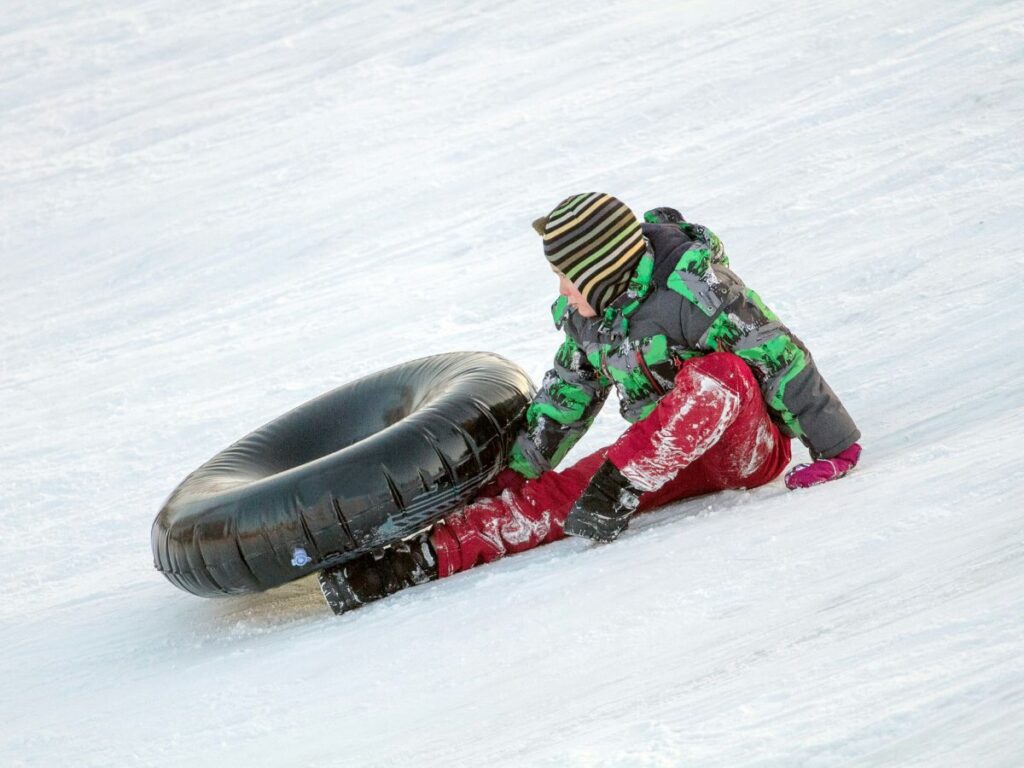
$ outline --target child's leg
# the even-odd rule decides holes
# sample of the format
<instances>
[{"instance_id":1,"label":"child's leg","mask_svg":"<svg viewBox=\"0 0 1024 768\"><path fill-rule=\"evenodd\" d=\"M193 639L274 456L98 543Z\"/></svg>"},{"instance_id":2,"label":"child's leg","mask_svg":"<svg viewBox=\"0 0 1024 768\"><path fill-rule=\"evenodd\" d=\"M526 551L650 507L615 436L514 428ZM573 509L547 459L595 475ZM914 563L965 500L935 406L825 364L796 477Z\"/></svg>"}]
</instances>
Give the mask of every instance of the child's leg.
<instances>
[{"instance_id":1,"label":"child's leg","mask_svg":"<svg viewBox=\"0 0 1024 768\"><path fill-rule=\"evenodd\" d=\"M789 443L771 422L755 380L746 364L732 354L714 353L685 364L676 377L675 386L646 418L632 425L612 446L590 455L564 471L544 473L540 478L526 483L518 492L505 491L500 497L479 500L435 526L430 539L438 556L440 577L564 537L562 527L570 509L606 456L624 472L630 471L652 491L641 496L640 509L647 509L678 499L727 488L751 488L773 479L789 462Z\"/></svg>"},{"instance_id":2,"label":"child's leg","mask_svg":"<svg viewBox=\"0 0 1024 768\"><path fill-rule=\"evenodd\" d=\"M781 433L772 421L753 373L738 356L722 352L701 357L682 368L681 376L688 367L722 382L739 396L739 406L731 423L709 449L661 487L640 497L640 512L677 501L730 488L754 488L774 480L791 460L790 439ZM649 457L661 441L652 437L646 442L639 440L641 458ZM609 451L609 457L617 467L616 458L628 466L630 457ZM633 425L622 438L631 438L630 431L643 425L646 420ZM648 429L656 434L658 428L651 424ZM677 376L676 387L681 383Z\"/></svg>"},{"instance_id":3,"label":"child's leg","mask_svg":"<svg viewBox=\"0 0 1024 768\"><path fill-rule=\"evenodd\" d=\"M431 535L431 542L437 554L439 577L444 576L564 537L562 526L571 506L587 486L590 479L604 459L604 448L564 470L544 472L538 479L528 481L517 491L506 490L499 497L478 499L459 512L451 514L435 526Z\"/></svg>"},{"instance_id":4,"label":"child's leg","mask_svg":"<svg viewBox=\"0 0 1024 768\"><path fill-rule=\"evenodd\" d=\"M608 451L608 457L635 486L648 491L641 496L639 510L650 509L672 501L719 490L757 487L771 481L781 473L791 459L789 438L782 435L770 417L756 380L748 366L737 356L727 353L713 353L689 362L680 369L673 388L647 418L632 425Z\"/></svg>"}]
</instances>

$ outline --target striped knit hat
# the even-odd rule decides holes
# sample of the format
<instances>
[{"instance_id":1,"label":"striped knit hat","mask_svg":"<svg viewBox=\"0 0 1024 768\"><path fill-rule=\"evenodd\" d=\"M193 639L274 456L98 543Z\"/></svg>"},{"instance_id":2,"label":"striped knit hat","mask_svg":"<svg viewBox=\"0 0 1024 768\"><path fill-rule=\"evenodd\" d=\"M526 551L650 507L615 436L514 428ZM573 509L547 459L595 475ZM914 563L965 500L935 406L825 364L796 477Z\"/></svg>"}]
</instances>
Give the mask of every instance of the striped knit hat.
<instances>
[{"instance_id":1,"label":"striped knit hat","mask_svg":"<svg viewBox=\"0 0 1024 768\"><path fill-rule=\"evenodd\" d=\"M586 193L572 196L560 202L550 214L535 221L533 227L543 237L545 254L550 263L571 280L586 300L600 315L616 299L627 290L632 275L646 249L639 221L627 206L611 195L600 193Z\"/></svg>"}]
</instances>

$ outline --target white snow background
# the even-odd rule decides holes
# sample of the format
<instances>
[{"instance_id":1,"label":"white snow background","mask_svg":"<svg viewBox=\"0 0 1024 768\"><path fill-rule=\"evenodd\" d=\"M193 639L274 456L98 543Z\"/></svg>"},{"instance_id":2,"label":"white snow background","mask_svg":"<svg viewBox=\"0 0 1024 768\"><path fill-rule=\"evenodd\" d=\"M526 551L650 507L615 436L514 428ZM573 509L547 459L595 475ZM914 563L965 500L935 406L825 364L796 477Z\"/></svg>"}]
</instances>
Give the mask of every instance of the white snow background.
<instances>
[{"instance_id":1,"label":"white snow background","mask_svg":"<svg viewBox=\"0 0 1024 768\"><path fill-rule=\"evenodd\" d=\"M1024 764L1024 310L1024 2L788 2L300 2L4 0L0 19L0 766L57 766L1018 766ZM399 595L338 619L325 610L312 578L253 597L207 601L176 590L153 568L148 530L164 499L186 474L233 440L309 398L359 376L421 355L464 349L497 350L540 378L560 340L547 311L557 289L529 223L571 192L609 190L638 210L671 204L721 235L736 270L806 343L864 432L862 465L843 481L792 494L782 484L700 498L645 515L613 546L565 541ZM612 440L624 426L611 402L574 457Z\"/></svg>"}]
</instances>

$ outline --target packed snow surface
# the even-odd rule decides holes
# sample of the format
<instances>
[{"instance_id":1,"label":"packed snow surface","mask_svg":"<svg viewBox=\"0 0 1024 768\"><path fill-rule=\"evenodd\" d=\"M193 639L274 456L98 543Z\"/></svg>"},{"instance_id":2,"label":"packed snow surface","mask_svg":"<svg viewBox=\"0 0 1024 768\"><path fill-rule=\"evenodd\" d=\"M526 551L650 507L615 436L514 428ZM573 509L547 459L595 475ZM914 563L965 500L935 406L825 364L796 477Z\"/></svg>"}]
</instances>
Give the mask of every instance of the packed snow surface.
<instances>
[{"instance_id":1,"label":"packed snow surface","mask_svg":"<svg viewBox=\"0 0 1024 768\"><path fill-rule=\"evenodd\" d=\"M838 766L1018 766L1024 763L1024 310L1024 2L873 2L485 2L186 0L6 0L0 7L0 758L2 766ZM504 353L540 380L559 341L547 311L557 289L529 223L571 192L609 190L638 210L670 204L722 236L735 269L806 343L864 432L862 465L845 480L793 494L781 484L703 497L645 515L611 546L564 541L404 593L338 619L328 613L311 579L253 597L207 601L176 590L152 567L149 524L183 476L236 438L315 395L372 371L425 354L476 348ZM570 460L612 440L623 427L612 402Z\"/></svg>"}]
</instances>

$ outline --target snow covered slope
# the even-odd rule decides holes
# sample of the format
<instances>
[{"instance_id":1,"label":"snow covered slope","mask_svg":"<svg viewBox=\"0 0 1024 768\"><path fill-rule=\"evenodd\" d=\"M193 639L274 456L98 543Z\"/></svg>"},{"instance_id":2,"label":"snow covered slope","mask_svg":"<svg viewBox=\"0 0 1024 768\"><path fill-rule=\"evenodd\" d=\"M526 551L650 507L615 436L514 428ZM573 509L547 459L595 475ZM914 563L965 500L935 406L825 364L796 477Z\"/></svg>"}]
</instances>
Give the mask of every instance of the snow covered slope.
<instances>
[{"instance_id":1,"label":"snow covered slope","mask_svg":"<svg viewBox=\"0 0 1024 768\"><path fill-rule=\"evenodd\" d=\"M591 2L297 2L190 0L5 0L0 9L0 758L3 766L735 766L938 765L1024 765L1024 460L1024 224L1024 2ZM546 311L556 289L529 223L567 193L608 190L640 210L667 203L719 232L736 269L807 343L865 433L863 466L841 482L795 494L775 485L691 501L645 516L614 546L561 542L391 599L336 620L308 580L254 597L206 602L173 589L152 567L148 527L168 492L195 466L250 429L338 383L422 354L462 349L498 350L541 377L559 340ZM575 455L609 441L623 428L611 403Z\"/></svg>"}]
</instances>

